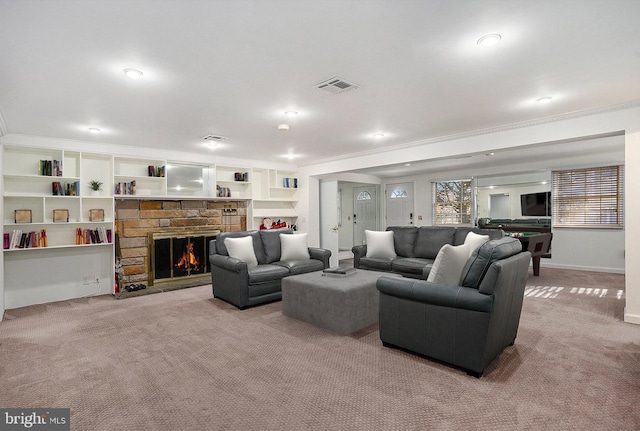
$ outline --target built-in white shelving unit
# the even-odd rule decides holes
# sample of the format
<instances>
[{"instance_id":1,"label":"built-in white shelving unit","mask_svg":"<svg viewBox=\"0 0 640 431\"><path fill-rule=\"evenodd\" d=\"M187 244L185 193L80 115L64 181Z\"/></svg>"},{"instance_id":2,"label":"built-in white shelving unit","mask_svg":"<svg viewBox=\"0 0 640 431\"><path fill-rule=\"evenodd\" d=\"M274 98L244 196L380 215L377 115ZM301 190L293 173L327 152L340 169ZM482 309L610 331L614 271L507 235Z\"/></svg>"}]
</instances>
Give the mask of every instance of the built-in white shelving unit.
<instances>
[{"instance_id":1,"label":"built-in white shelving unit","mask_svg":"<svg viewBox=\"0 0 640 431\"><path fill-rule=\"evenodd\" d=\"M264 218L296 224L297 216L295 209L299 185L294 171L219 165L201 165L150 158L125 157L73 150L42 148L4 144L2 149L3 179L2 202L3 234L9 236L9 246L14 231L33 232L37 247L4 247L4 306L9 309L23 306L97 294L113 293L115 252L114 199L134 198L139 199L189 199L202 198L222 200L249 200L247 229L258 229ZM111 231L111 242L87 243L78 240L78 232ZM100 191L93 193L89 186L90 180L103 183ZM47 245L36 239L46 233ZM218 196L219 188L225 188L227 196Z\"/></svg>"},{"instance_id":2,"label":"built-in white shelving unit","mask_svg":"<svg viewBox=\"0 0 640 431\"><path fill-rule=\"evenodd\" d=\"M114 263L113 232L114 220L113 197L110 188L113 183L113 160L111 156L74 151L9 146L3 145L3 193L4 287L5 307L10 308L65 299L99 293L111 293L114 285ZM92 195L89 184L92 179L103 183L103 190L96 196ZM111 242L106 240L107 235L111 238Z\"/></svg>"}]
</instances>

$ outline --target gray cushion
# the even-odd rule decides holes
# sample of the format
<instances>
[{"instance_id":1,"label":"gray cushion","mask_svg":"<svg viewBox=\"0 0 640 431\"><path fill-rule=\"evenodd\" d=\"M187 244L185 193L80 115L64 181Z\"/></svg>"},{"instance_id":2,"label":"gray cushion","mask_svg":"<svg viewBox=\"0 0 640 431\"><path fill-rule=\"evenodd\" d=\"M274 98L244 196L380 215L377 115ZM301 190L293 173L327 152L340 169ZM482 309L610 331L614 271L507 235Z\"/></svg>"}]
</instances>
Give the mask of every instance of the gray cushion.
<instances>
[{"instance_id":1,"label":"gray cushion","mask_svg":"<svg viewBox=\"0 0 640 431\"><path fill-rule=\"evenodd\" d=\"M282 229L259 230L259 234L262 241L263 249L263 255L264 253L266 263L272 263L280 260L281 256L281 247L280 234L294 234L291 228L284 228Z\"/></svg>"},{"instance_id":2,"label":"gray cushion","mask_svg":"<svg viewBox=\"0 0 640 431\"><path fill-rule=\"evenodd\" d=\"M428 226L423 226L418 228L417 236L414 249L414 256L420 258L435 259L439 251L444 244L453 244L455 229L454 227Z\"/></svg>"},{"instance_id":3,"label":"gray cushion","mask_svg":"<svg viewBox=\"0 0 640 431\"><path fill-rule=\"evenodd\" d=\"M478 288L479 285L491 264L496 261L522 252L522 247L521 243L517 238L505 237L504 238L487 241L478 249L474 252L467 262L462 272L461 285L465 287Z\"/></svg>"},{"instance_id":4,"label":"gray cushion","mask_svg":"<svg viewBox=\"0 0 640 431\"><path fill-rule=\"evenodd\" d=\"M374 258L362 257L360 260L360 268L366 269L370 269L382 271L391 271L392 267L392 258L381 259L379 258Z\"/></svg>"},{"instance_id":5,"label":"gray cushion","mask_svg":"<svg viewBox=\"0 0 640 431\"><path fill-rule=\"evenodd\" d=\"M414 257L414 244L417 236L418 228L411 226L390 226L385 230L394 232L394 244L396 255L403 257Z\"/></svg>"},{"instance_id":6,"label":"gray cushion","mask_svg":"<svg viewBox=\"0 0 640 431\"><path fill-rule=\"evenodd\" d=\"M263 264L252 268L248 270L248 278L249 284L255 284L262 283L270 281L279 280L288 275L289 275L289 270L281 266L270 264Z\"/></svg>"},{"instance_id":7,"label":"gray cushion","mask_svg":"<svg viewBox=\"0 0 640 431\"><path fill-rule=\"evenodd\" d=\"M404 274L413 274L422 277L423 271L425 266L433 264L433 260L429 259L419 258L396 258L392 263L392 271Z\"/></svg>"},{"instance_id":8,"label":"gray cushion","mask_svg":"<svg viewBox=\"0 0 640 431\"><path fill-rule=\"evenodd\" d=\"M262 264L265 263L265 256L261 239L258 231L241 231L239 232L222 232L216 235L216 249L218 254L226 256L230 256L224 242L225 238L237 238L247 236L252 236L254 251L258 264Z\"/></svg>"},{"instance_id":9,"label":"gray cushion","mask_svg":"<svg viewBox=\"0 0 640 431\"><path fill-rule=\"evenodd\" d=\"M324 269L324 265L322 261L313 259L307 259L305 260L294 260L274 262L274 266L275 265L281 266L288 269L290 275L294 275L317 271Z\"/></svg>"}]
</instances>

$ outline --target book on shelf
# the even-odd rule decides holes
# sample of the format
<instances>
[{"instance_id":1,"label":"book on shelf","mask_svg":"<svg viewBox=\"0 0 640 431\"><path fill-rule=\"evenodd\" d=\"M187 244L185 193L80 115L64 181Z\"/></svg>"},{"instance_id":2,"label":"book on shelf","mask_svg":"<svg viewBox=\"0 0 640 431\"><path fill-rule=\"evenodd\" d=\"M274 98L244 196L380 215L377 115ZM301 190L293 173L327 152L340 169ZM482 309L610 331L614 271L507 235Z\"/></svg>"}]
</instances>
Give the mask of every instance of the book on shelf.
<instances>
[{"instance_id":1,"label":"book on shelf","mask_svg":"<svg viewBox=\"0 0 640 431\"><path fill-rule=\"evenodd\" d=\"M39 232L34 231L28 232L23 232L22 230L16 229L10 234L5 234L5 242L4 249L29 248L47 247L47 243L42 239L46 239L46 230L42 230Z\"/></svg>"},{"instance_id":2,"label":"book on shelf","mask_svg":"<svg viewBox=\"0 0 640 431\"><path fill-rule=\"evenodd\" d=\"M111 230L104 227L99 227L95 229L88 229L76 228L76 245L111 243Z\"/></svg>"},{"instance_id":3,"label":"book on shelf","mask_svg":"<svg viewBox=\"0 0 640 431\"><path fill-rule=\"evenodd\" d=\"M60 177L63 176L63 162L60 160L39 160L39 175L46 176L56 176Z\"/></svg>"}]
</instances>

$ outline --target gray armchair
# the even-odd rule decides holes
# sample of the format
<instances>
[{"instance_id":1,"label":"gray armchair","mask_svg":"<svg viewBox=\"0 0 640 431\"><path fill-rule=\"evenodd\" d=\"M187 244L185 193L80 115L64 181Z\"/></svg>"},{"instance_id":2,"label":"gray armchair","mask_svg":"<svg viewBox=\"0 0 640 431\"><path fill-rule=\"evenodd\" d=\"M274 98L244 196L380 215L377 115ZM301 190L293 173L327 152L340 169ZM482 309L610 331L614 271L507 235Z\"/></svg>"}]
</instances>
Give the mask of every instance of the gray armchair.
<instances>
[{"instance_id":1,"label":"gray armchair","mask_svg":"<svg viewBox=\"0 0 640 431\"><path fill-rule=\"evenodd\" d=\"M465 369L471 375L480 377L489 363L495 359L507 346L514 344L518 328L531 255L527 250L523 252L521 244L517 239L507 237L487 242L472 254L463 269L459 286L447 286L414 279L382 277L376 283L380 293L379 324L380 339L386 347L397 347Z\"/></svg>"}]
</instances>

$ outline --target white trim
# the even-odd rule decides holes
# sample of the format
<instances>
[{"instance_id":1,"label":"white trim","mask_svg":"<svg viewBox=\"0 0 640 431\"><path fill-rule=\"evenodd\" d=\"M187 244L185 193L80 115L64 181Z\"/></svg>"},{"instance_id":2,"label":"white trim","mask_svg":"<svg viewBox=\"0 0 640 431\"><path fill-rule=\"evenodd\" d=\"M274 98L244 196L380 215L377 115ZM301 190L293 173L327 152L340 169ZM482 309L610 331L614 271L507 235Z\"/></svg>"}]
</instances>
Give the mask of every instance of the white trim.
<instances>
[{"instance_id":1,"label":"white trim","mask_svg":"<svg viewBox=\"0 0 640 431\"><path fill-rule=\"evenodd\" d=\"M626 313L626 308L625 306L624 321L624 322L634 324L640 324L640 315L634 314Z\"/></svg>"}]
</instances>

